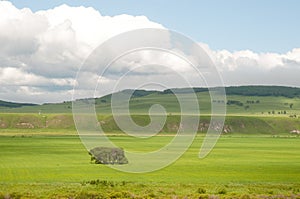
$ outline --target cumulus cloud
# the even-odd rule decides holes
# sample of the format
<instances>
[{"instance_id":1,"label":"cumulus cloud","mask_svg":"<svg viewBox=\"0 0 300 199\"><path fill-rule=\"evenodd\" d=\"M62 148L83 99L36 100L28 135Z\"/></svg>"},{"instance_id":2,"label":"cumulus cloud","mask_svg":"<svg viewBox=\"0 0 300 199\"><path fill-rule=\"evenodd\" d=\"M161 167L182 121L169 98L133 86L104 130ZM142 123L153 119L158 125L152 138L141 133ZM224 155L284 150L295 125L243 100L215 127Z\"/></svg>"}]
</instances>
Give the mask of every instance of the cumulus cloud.
<instances>
[{"instance_id":1,"label":"cumulus cloud","mask_svg":"<svg viewBox=\"0 0 300 199\"><path fill-rule=\"evenodd\" d=\"M227 50L219 50L215 51L209 48L208 44L200 43L199 45L207 52L215 64L219 71L226 85L245 85L249 84L258 85L279 85L294 86L299 87L300 85L298 78L300 71L300 48L295 48L288 52L282 54L274 53L257 53L250 50L247 50L231 52Z\"/></svg>"},{"instance_id":2,"label":"cumulus cloud","mask_svg":"<svg viewBox=\"0 0 300 199\"><path fill-rule=\"evenodd\" d=\"M4 100L28 102L52 102L72 99L72 89L76 82L75 77L78 69L91 52L100 44L110 38L120 33L139 28L165 28L160 24L150 21L147 17L143 16L120 15L116 16L104 16L98 11L90 7L71 7L67 5L62 5L52 9L33 12L29 8L19 9L8 1L0 1L0 99ZM227 50L212 50L207 44L198 43L205 50L217 67L226 85L265 84L300 86L298 79L300 72L300 48L296 48L282 54L276 53L260 53L246 50L231 52ZM203 79L199 80L187 64L177 57L167 53L152 52L149 50L132 53L117 61L111 72L119 76L131 70L130 76L119 89L134 87L139 82L160 82L170 87L183 87L176 73L183 74L196 86L202 86L206 84ZM83 72L87 87L81 93L86 94L89 86L98 81L97 68L91 68ZM118 82L116 78L109 76L100 78L103 92L97 93L100 95L110 91L113 86ZM139 67L152 62L152 67ZM175 73L169 68L164 68L159 65L171 66ZM167 38L157 38L157 41L167 41ZM178 49L174 49L174 53L181 53ZM136 40L144 38L136 36Z\"/></svg>"},{"instance_id":3,"label":"cumulus cloud","mask_svg":"<svg viewBox=\"0 0 300 199\"><path fill-rule=\"evenodd\" d=\"M66 100L70 100L71 85L74 81L77 70L94 48L107 39L123 32L140 28L163 28L163 26L149 20L144 16L138 16L122 15L110 17L111 16L103 16L96 10L92 8L78 7L71 7L66 5L62 5L52 9L34 12L27 8L21 9L16 8L10 1L0 1L0 80L1 86L0 99L16 101L27 101L44 102L45 98L39 96L45 94L50 95L47 100L53 101ZM16 96L14 93L20 93ZM65 91L63 94L61 90Z\"/></svg>"}]
</instances>

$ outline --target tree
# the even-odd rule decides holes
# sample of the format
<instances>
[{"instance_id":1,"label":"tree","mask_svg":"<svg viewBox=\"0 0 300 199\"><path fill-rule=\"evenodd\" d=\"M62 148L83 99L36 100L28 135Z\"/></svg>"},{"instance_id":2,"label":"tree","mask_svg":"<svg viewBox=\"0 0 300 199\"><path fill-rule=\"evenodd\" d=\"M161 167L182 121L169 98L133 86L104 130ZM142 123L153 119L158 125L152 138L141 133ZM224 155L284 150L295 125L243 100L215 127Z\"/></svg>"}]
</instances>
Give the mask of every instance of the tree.
<instances>
[{"instance_id":1,"label":"tree","mask_svg":"<svg viewBox=\"0 0 300 199\"><path fill-rule=\"evenodd\" d=\"M97 147L95 148L94 148L89 151L89 155L91 155L91 161L95 161L96 164L127 164L128 162L127 158L125 157L123 149L119 148L101 147Z\"/></svg>"},{"instance_id":2,"label":"tree","mask_svg":"<svg viewBox=\"0 0 300 199\"><path fill-rule=\"evenodd\" d=\"M239 101L235 100L228 100L227 103L227 105L232 105L243 106L243 103Z\"/></svg>"}]
</instances>

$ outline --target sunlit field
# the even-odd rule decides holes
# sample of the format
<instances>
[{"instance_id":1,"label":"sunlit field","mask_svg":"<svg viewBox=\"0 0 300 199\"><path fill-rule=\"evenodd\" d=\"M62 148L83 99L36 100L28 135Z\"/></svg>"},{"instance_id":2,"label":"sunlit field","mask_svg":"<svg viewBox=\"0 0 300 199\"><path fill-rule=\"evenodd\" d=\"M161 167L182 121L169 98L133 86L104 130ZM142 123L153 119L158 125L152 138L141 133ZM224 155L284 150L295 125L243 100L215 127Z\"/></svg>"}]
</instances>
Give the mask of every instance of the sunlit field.
<instances>
[{"instance_id":1,"label":"sunlit field","mask_svg":"<svg viewBox=\"0 0 300 199\"><path fill-rule=\"evenodd\" d=\"M77 136L49 136L41 135L27 136L13 135L0 137L1 153L0 173L1 179L0 192L3 196L16 193L30 197L37 197L42 195L46 197L65 196L71 197L80 194L91 194L98 195L94 192L99 190L99 194L123 193L150 196L147 190L152 190L153 197L164 197L170 192L175 196L182 196L199 197L199 194L215 194L224 196L249 194L249 196L269 194L299 195L300 163L299 155L300 151L300 137L244 136L222 136L213 150L205 159L199 159L198 154L204 136L198 136L190 148L178 161L159 171L143 174L130 174L117 171L103 165L90 163L90 157ZM125 136L111 136L110 139L119 146L131 150L141 151L146 150L154 150L163 146L171 140L172 136L159 136L144 140ZM50 189L55 189L56 194L50 193ZM204 193L198 193L200 187ZM109 187L107 190L102 187Z\"/></svg>"}]
</instances>

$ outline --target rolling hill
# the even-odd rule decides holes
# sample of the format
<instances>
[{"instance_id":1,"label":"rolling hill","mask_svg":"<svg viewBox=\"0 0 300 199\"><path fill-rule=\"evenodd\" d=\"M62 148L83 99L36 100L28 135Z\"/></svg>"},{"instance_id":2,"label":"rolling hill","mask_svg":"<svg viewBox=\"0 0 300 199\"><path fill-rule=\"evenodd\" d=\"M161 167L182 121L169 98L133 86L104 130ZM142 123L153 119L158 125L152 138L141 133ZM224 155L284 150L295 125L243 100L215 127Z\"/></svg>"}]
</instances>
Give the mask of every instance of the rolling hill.
<instances>
[{"instance_id":1,"label":"rolling hill","mask_svg":"<svg viewBox=\"0 0 300 199\"><path fill-rule=\"evenodd\" d=\"M293 130L300 129L299 122L300 116L300 89L298 88L267 86L245 86L241 87L230 87L226 88L228 100L224 101L216 99L212 100L206 88L193 88L197 95L201 116L201 124L199 124L199 132L205 132L210 121L211 103L216 107L226 105L227 109L227 113L224 132L235 133L286 134ZM37 105L31 104L19 104L7 102L0 109L0 129L24 129L50 132L62 129L74 131L75 127L72 116L72 102L65 102L61 103ZM170 90L160 91L155 91L135 90L130 100L129 107L130 113L134 121L140 125L147 125L150 121L148 114L150 107L155 104L159 104L165 108L167 115L167 120L162 132L169 133L175 132L178 130L180 115L180 105L176 97ZM94 99L96 111L98 115L98 120L102 122L103 129L108 132L120 132L111 113L111 94ZM189 102L191 96L190 89L180 88L175 91L181 94L184 102ZM125 90L120 93L131 93L131 90Z\"/></svg>"},{"instance_id":2,"label":"rolling hill","mask_svg":"<svg viewBox=\"0 0 300 199\"><path fill-rule=\"evenodd\" d=\"M9 102L0 100L0 107L5 108L15 108L24 107L31 106L35 106L38 104L26 103L21 103Z\"/></svg>"},{"instance_id":3,"label":"rolling hill","mask_svg":"<svg viewBox=\"0 0 300 199\"><path fill-rule=\"evenodd\" d=\"M300 88L285 87L279 86L241 86L237 87L226 87L227 101L215 99L212 102L216 106L226 103L227 107L227 114L232 115L250 115L295 116L300 115ZM133 114L143 114L148 113L150 107L154 104L160 104L166 109L167 113L174 114L180 114L180 106L176 97L170 89L162 91L156 91L136 90L134 91L130 100L130 112ZM72 102L52 103L48 103L40 105L16 103L0 101L0 112L5 113L41 113L45 114L54 113L72 113ZM207 88L193 88L198 98L201 114L210 114L211 106L211 100ZM111 94L95 99L95 105L96 109L99 114L111 114ZM184 96L184 100L189 101L191 96L191 88L178 88L174 90ZM133 92L130 90L125 90L120 93L128 93Z\"/></svg>"}]
</instances>

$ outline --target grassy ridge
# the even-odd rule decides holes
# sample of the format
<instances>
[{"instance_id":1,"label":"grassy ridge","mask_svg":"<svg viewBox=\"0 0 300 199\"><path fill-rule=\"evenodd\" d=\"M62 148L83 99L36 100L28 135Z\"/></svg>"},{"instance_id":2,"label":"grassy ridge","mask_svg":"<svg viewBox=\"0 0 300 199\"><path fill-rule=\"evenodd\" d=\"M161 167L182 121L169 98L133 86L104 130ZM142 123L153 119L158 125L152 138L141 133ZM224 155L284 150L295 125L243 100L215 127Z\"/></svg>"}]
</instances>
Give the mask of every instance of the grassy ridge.
<instances>
[{"instance_id":1,"label":"grassy ridge","mask_svg":"<svg viewBox=\"0 0 300 199\"><path fill-rule=\"evenodd\" d=\"M269 134L273 135L290 134L290 131L300 129L300 119L298 118L281 117L247 116L233 116L226 116L223 133L228 134ZM72 114L49 114L45 115L31 114L0 114L0 132L17 132L22 129L26 131L19 131L24 132L32 133L41 131L48 132L64 129L64 131L74 131L75 127ZM112 115L102 115L97 117L104 131L108 133L112 133L121 132ZM161 132L164 133L176 133L180 125L180 115L168 115L164 126ZM198 129L198 133L206 133L210 120L210 116L201 116ZM150 117L146 115L131 115L132 119L139 125L144 126L150 123ZM121 118L126 116L118 116Z\"/></svg>"},{"instance_id":2,"label":"grassy ridge","mask_svg":"<svg viewBox=\"0 0 300 199\"><path fill-rule=\"evenodd\" d=\"M72 115L64 114L49 114L45 115L31 114L0 114L0 129L75 129Z\"/></svg>"}]
</instances>

